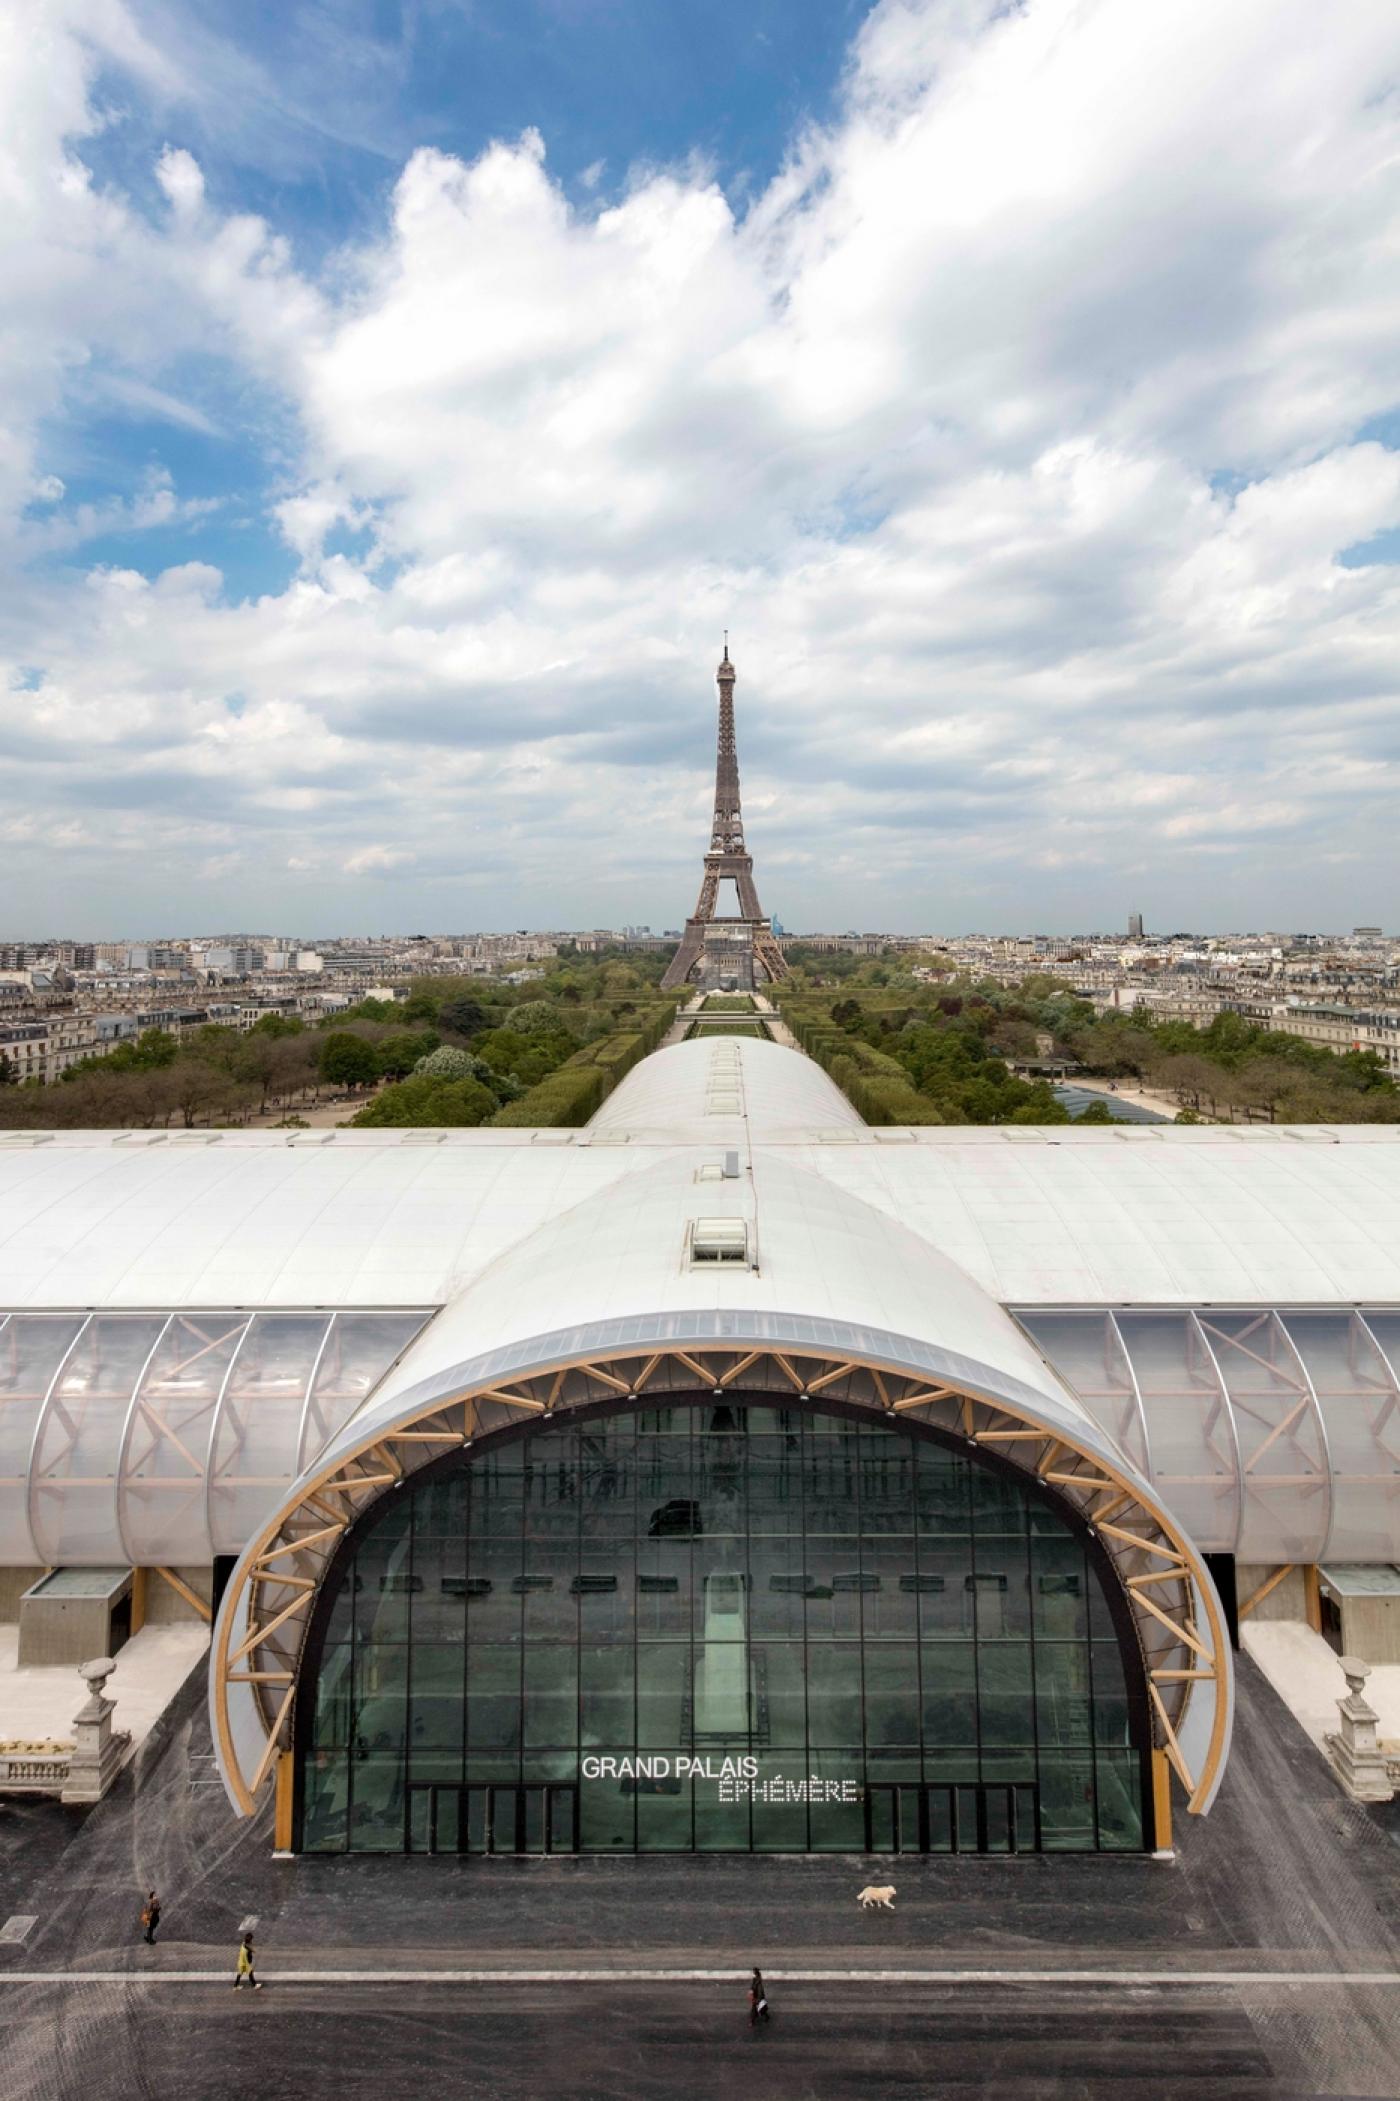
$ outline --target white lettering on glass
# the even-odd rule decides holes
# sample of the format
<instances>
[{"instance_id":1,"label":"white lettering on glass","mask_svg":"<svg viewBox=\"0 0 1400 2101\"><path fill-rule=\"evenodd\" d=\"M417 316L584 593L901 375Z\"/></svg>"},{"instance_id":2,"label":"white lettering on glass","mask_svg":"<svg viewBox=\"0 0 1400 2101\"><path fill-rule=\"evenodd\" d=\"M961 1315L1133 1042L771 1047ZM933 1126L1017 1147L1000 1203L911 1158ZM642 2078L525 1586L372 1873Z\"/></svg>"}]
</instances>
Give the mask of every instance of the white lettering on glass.
<instances>
[{"instance_id":1,"label":"white lettering on glass","mask_svg":"<svg viewBox=\"0 0 1400 2101\"><path fill-rule=\"evenodd\" d=\"M794 1779L779 1771L759 1780L759 1759L751 1755L718 1757L704 1755L658 1754L588 1754L581 1759L580 1772L582 1780L623 1780L690 1779L716 1783L720 1803L856 1804L863 1800L863 1785L856 1779L827 1779L813 1773Z\"/></svg>"}]
</instances>

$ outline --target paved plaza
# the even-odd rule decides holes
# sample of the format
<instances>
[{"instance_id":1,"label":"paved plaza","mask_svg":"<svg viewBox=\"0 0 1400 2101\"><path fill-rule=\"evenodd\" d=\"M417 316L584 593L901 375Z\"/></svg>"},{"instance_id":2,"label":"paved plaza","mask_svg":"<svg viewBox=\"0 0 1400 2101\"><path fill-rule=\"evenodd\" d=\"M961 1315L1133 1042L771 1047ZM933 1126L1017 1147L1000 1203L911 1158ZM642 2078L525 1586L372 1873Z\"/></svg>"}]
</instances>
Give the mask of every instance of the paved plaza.
<instances>
[{"instance_id":1,"label":"paved plaza","mask_svg":"<svg viewBox=\"0 0 1400 2101\"><path fill-rule=\"evenodd\" d=\"M198 1685L192 1686L104 1805L84 1817L48 1804L17 1804L0 1816L0 1913L35 1923L0 1951L0 2091L7 2101L324 2096L346 2101L404 2093L482 2097L813 2096L1117 2097L1132 2089L1161 2101L1400 2096L1400 1816L1347 1803L1298 1728L1247 1659L1241 1659L1241 1714L1231 1769L1216 1813L1182 1831L1174 1865L1128 1857L902 1858L877 1870L899 1887L894 1914L862 1914L853 1897L878 1864L856 1856L483 1860L271 1858L268 1822L236 1823L214 1774ZM239 1928L255 1917L264 1993L235 1995L229 1985ZM775 2019L756 2033L746 2023L744 1973L757 1960L770 1983ZM166 1906L159 1947L146 1950L135 1925L141 1891L154 1883Z\"/></svg>"}]
</instances>

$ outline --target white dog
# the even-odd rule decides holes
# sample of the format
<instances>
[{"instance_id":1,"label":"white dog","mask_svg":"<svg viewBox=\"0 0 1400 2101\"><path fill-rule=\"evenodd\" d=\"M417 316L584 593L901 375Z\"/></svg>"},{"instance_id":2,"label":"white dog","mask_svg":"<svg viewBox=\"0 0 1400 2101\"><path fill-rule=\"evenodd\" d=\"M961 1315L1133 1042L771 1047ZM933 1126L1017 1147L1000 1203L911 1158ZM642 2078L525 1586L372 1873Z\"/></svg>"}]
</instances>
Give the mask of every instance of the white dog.
<instances>
[{"instance_id":1,"label":"white dog","mask_svg":"<svg viewBox=\"0 0 1400 2101\"><path fill-rule=\"evenodd\" d=\"M892 1911L896 1888L892 1885L869 1885L860 1892L857 1901L865 1909L881 1908Z\"/></svg>"}]
</instances>

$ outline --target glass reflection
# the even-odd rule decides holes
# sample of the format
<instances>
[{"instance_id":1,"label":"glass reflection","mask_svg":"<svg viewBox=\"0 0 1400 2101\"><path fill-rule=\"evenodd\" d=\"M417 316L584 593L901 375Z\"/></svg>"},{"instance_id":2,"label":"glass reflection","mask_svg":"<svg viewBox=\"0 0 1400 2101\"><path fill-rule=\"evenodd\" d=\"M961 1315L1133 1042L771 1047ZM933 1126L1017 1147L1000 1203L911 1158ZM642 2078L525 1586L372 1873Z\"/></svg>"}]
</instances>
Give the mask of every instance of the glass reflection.
<instances>
[{"instance_id":1,"label":"glass reflection","mask_svg":"<svg viewBox=\"0 0 1400 2101\"><path fill-rule=\"evenodd\" d=\"M1141 1750L1113 1625L1081 1536L1011 1474L896 1427L820 1412L779 1411L736 1398L532 1429L452 1464L380 1506L336 1575L302 1757L302 1843L317 1850L454 1850L477 1831L482 1849L677 1850L847 1851L879 1845L1141 1847Z\"/></svg>"}]
</instances>

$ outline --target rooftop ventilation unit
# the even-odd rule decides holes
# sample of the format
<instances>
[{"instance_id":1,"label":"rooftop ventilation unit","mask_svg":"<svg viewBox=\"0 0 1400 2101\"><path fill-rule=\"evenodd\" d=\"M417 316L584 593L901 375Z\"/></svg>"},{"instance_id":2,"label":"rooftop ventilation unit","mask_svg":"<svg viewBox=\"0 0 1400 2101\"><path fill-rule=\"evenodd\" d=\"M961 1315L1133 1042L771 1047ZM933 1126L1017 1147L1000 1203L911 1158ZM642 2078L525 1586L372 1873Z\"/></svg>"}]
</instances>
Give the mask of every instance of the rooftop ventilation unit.
<instances>
[{"instance_id":1,"label":"rooftop ventilation unit","mask_svg":"<svg viewBox=\"0 0 1400 2101\"><path fill-rule=\"evenodd\" d=\"M703 1218L692 1221L690 1231L690 1258L692 1266L708 1264L748 1265L748 1224L743 1218L722 1218Z\"/></svg>"}]
</instances>

